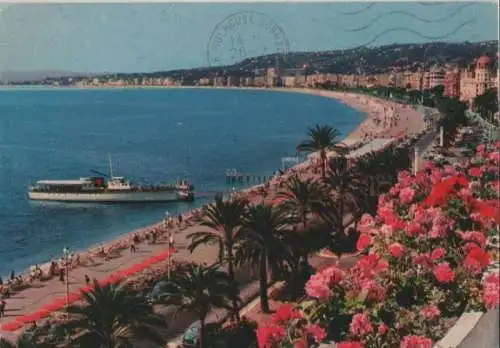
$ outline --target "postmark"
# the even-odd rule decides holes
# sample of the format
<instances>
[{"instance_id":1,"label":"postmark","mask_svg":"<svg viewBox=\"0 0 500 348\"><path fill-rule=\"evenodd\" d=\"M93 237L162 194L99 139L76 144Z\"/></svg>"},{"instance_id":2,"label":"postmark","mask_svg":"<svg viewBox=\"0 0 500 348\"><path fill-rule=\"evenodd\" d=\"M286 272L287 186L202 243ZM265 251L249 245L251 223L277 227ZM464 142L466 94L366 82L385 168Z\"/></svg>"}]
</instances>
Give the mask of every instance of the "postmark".
<instances>
[{"instance_id":1,"label":"postmark","mask_svg":"<svg viewBox=\"0 0 500 348\"><path fill-rule=\"evenodd\" d=\"M467 11L473 10L475 3L471 2L458 3L426 2L415 2L410 10L399 4L387 4L382 7L377 7L377 11L373 11L373 2L356 10L340 12L340 22L344 23L348 22L353 23L351 27L336 27L335 30L343 33L344 37L353 36L353 42L363 42L348 49L357 49L367 47L380 43L403 32L421 40L433 41L448 40L463 34L465 28L476 22L476 18L466 15Z\"/></svg>"},{"instance_id":2,"label":"postmark","mask_svg":"<svg viewBox=\"0 0 500 348\"><path fill-rule=\"evenodd\" d=\"M284 31L281 26L268 16L262 13L251 11L242 11L230 15L217 24L211 33L206 50L207 60L208 66L221 66L234 64L245 59L265 55L280 54L284 60L290 49L289 41Z\"/></svg>"}]
</instances>

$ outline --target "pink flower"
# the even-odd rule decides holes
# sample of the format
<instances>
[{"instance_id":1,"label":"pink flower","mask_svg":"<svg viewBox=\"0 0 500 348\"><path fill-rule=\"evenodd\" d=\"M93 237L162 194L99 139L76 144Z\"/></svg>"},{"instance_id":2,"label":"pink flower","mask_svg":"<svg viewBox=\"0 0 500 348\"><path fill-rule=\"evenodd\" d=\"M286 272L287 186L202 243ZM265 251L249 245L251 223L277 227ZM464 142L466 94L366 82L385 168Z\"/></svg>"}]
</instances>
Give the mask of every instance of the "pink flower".
<instances>
[{"instance_id":1,"label":"pink flower","mask_svg":"<svg viewBox=\"0 0 500 348\"><path fill-rule=\"evenodd\" d=\"M421 235L422 235L425 233L425 229L424 228L421 224L416 221L411 221L413 222L408 223L405 230L407 235L411 237L415 237Z\"/></svg>"},{"instance_id":2,"label":"pink flower","mask_svg":"<svg viewBox=\"0 0 500 348\"><path fill-rule=\"evenodd\" d=\"M302 318L302 314L290 304L282 304L278 309L271 319L273 324L279 325L280 324L285 324L292 320L296 319L300 319Z\"/></svg>"},{"instance_id":3,"label":"pink flower","mask_svg":"<svg viewBox=\"0 0 500 348\"><path fill-rule=\"evenodd\" d=\"M483 172L482 168L476 167L472 167L468 170L468 174L473 177L477 178L482 176Z\"/></svg>"},{"instance_id":4,"label":"pink flower","mask_svg":"<svg viewBox=\"0 0 500 348\"><path fill-rule=\"evenodd\" d=\"M386 333L388 330L389 329L387 325L383 323L379 325L378 329L378 333L382 335Z\"/></svg>"},{"instance_id":5,"label":"pink flower","mask_svg":"<svg viewBox=\"0 0 500 348\"><path fill-rule=\"evenodd\" d=\"M415 192L412 188L408 187L406 187L400 191L399 198L402 204L410 204L413 200L415 196Z\"/></svg>"},{"instance_id":6,"label":"pink flower","mask_svg":"<svg viewBox=\"0 0 500 348\"><path fill-rule=\"evenodd\" d=\"M465 241L472 241L478 243L479 247L484 247L484 246L486 242L486 237L483 232L473 231L468 231L464 232L460 232L459 234L461 238Z\"/></svg>"},{"instance_id":7,"label":"pink flower","mask_svg":"<svg viewBox=\"0 0 500 348\"><path fill-rule=\"evenodd\" d=\"M325 329L316 324L311 324L306 327L306 330L307 334L311 335L315 343L319 344L320 343L324 340L327 335L327 333Z\"/></svg>"},{"instance_id":8,"label":"pink flower","mask_svg":"<svg viewBox=\"0 0 500 348\"><path fill-rule=\"evenodd\" d=\"M359 236L356 246L358 251L362 251L369 247L372 243L372 241L371 237L367 234L364 234L364 233Z\"/></svg>"},{"instance_id":9,"label":"pink flower","mask_svg":"<svg viewBox=\"0 0 500 348\"><path fill-rule=\"evenodd\" d=\"M364 313L358 313L353 316L350 326L350 332L355 335L358 336L362 337L372 332L373 332L374 329L370 319L368 315Z\"/></svg>"},{"instance_id":10,"label":"pink flower","mask_svg":"<svg viewBox=\"0 0 500 348\"><path fill-rule=\"evenodd\" d=\"M427 269L432 267L433 265L432 259L431 258L429 254L423 253L425 254L421 254L417 255L413 258L413 262L417 265L419 265Z\"/></svg>"},{"instance_id":11,"label":"pink flower","mask_svg":"<svg viewBox=\"0 0 500 348\"><path fill-rule=\"evenodd\" d=\"M489 159L490 160L494 162L495 163L499 163L500 161L500 153L499 151L495 151L491 153L490 153L488 157Z\"/></svg>"},{"instance_id":12,"label":"pink flower","mask_svg":"<svg viewBox=\"0 0 500 348\"><path fill-rule=\"evenodd\" d=\"M423 336L410 335L404 337L400 345L400 348L432 348L433 343L431 339L425 336Z\"/></svg>"},{"instance_id":13,"label":"pink flower","mask_svg":"<svg viewBox=\"0 0 500 348\"><path fill-rule=\"evenodd\" d=\"M451 268L447 262L444 262L434 268L433 272L438 282L443 283L450 283L454 281L455 277L455 273Z\"/></svg>"},{"instance_id":14,"label":"pink flower","mask_svg":"<svg viewBox=\"0 0 500 348\"><path fill-rule=\"evenodd\" d=\"M446 253L445 249L440 247L441 248L437 248L433 250L432 251L430 257L432 261L436 261L445 256L446 254Z\"/></svg>"},{"instance_id":15,"label":"pink flower","mask_svg":"<svg viewBox=\"0 0 500 348\"><path fill-rule=\"evenodd\" d=\"M479 144L476 148L476 153L479 153L477 154L485 152L486 148L487 147L483 144Z\"/></svg>"},{"instance_id":16,"label":"pink flower","mask_svg":"<svg viewBox=\"0 0 500 348\"><path fill-rule=\"evenodd\" d=\"M434 319L440 316L441 313L439 309L434 305L430 305L432 306L423 307L420 312L423 317L430 320Z\"/></svg>"},{"instance_id":17,"label":"pink flower","mask_svg":"<svg viewBox=\"0 0 500 348\"><path fill-rule=\"evenodd\" d=\"M364 344L360 342L356 341L343 341L336 344L336 348L364 348Z\"/></svg>"},{"instance_id":18,"label":"pink flower","mask_svg":"<svg viewBox=\"0 0 500 348\"><path fill-rule=\"evenodd\" d=\"M464 267L468 270L474 274L479 274L485 268L490 264L491 260L488 253L479 247L471 247L464 261Z\"/></svg>"},{"instance_id":19,"label":"pink flower","mask_svg":"<svg viewBox=\"0 0 500 348\"><path fill-rule=\"evenodd\" d=\"M284 327L280 326L273 325L271 326L259 326L257 330L257 339L259 348L271 348L280 343L286 336L286 331Z\"/></svg>"},{"instance_id":20,"label":"pink flower","mask_svg":"<svg viewBox=\"0 0 500 348\"><path fill-rule=\"evenodd\" d=\"M375 221L373 217L369 214L366 214L366 213L362 215L358 228L359 232L368 234L375 225Z\"/></svg>"},{"instance_id":21,"label":"pink flower","mask_svg":"<svg viewBox=\"0 0 500 348\"><path fill-rule=\"evenodd\" d=\"M485 277L483 284L483 303L486 309L496 309L499 305L500 281L500 278L498 273L492 273Z\"/></svg>"},{"instance_id":22,"label":"pink flower","mask_svg":"<svg viewBox=\"0 0 500 348\"><path fill-rule=\"evenodd\" d=\"M386 288L381 285L375 281L371 280L366 280L361 282L361 289L365 294L366 292L366 298L373 301L380 302L384 301L386 297L386 292L387 294Z\"/></svg>"},{"instance_id":23,"label":"pink flower","mask_svg":"<svg viewBox=\"0 0 500 348\"><path fill-rule=\"evenodd\" d=\"M322 270L311 276L305 286L306 294L311 297L322 300L330 299L333 295L333 291L332 286L341 282L344 277L344 271L335 266L331 266Z\"/></svg>"},{"instance_id":24,"label":"pink flower","mask_svg":"<svg viewBox=\"0 0 500 348\"><path fill-rule=\"evenodd\" d=\"M404 255L405 249L405 248L402 244L398 243L394 243L389 246L389 251L392 256L398 258Z\"/></svg>"}]
</instances>

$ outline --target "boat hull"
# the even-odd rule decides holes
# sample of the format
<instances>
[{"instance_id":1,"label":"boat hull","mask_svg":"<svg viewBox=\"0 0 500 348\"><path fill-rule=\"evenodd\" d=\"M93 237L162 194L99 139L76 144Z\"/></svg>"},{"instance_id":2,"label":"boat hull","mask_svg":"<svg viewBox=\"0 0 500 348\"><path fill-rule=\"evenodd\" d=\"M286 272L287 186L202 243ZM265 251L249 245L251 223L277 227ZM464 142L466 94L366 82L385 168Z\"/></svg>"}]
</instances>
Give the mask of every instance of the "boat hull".
<instances>
[{"instance_id":1,"label":"boat hull","mask_svg":"<svg viewBox=\"0 0 500 348\"><path fill-rule=\"evenodd\" d=\"M159 192L116 192L94 193L66 193L44 192L29 192L28 195L30 200L67 202L91 202L102 203L125 202L158 202L181 201L192 201L195 197L192 195L182 195L175 191L161 191Z\"/></svg>"}]
</instances>

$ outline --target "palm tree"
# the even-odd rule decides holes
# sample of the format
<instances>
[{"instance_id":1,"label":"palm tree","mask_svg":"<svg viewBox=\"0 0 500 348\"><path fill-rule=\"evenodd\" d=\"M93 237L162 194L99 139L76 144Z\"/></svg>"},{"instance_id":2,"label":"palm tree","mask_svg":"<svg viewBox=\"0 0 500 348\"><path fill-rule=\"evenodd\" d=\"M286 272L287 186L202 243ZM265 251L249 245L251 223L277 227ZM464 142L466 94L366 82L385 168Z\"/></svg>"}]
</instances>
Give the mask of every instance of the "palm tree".
<instances>
[{"instance_id":1,"label":"palm tree","mask_svg":"<svg viewBox=\"0 0 500 348\"><path fill-rule=\"evenodd\" d=\"M238 248L237 257L240 262L251 262L259 265L260 298L261 308L264 313L269 313L268 290L268 266L276 270L282 266L288 251L288 244L287 239L293 232L289 230L291 220L283 210L268 204L260 204L255 206L250 207L239 235L240 242Z\"/></svg>"},{"instance_id":2,"label":"palm tree","mask_svg":"<svg viewBox=\"0 0 500 348\"><path fill-rule=\"evenodd\" d=\"M203 211L203 217L201 222L201 226L209 227L209 231L201 231L192 233L186 236L191 240L188 249L192 252L201 245L210 244L214 244L218 245L219 261L220 264L227 262L229 278L233 284L233 315L239 322L238 289L234 272L234 254L235 236L242 223L245 212L248 204L246 200L230 200L224 201L222 196L217 196L214 203L205 207Z\"/></svg>"},{"instance_id":3,"label":"palm tree","mask_svg":"<svg viewBox=\"0 0 500 348\"><path fill-rule=\"evenodd\" d=\"M355 169L359 175L359 179L356 183L361 190L363 201L362 205L364 211L373 215L376 213L378 202L378 197L380 190L380 186L384 184L381 181L385 170L385 166L380 156L372 152L363 156L362 160L358 161Z\"/></svg>"},{"instance_id":4,"label":"palm tree","mask_svg":"<svg viewBox=\"0 0 500 348\"><path fill-rule=\"evenodd\" d=\"M328 197L336 201L338 209L338 216L335 220L338 224L331 226L338 232L343 232L345 227L343 222L345 213L349 210L353 215L356 208L356 201L360 194L359 180L359 176L355 169L349 166L347 158L342 156L332 159L329 163L328 174L325 180L328 190L332 194ZM327 212L332 212L332 210L328 208Z\"/></svg>"},{"instance_id":5,"label":"palm tree","mask_svg":"<svg viewBox=\"0 0 500 348\"><path fill-rule=\"evenodd\" d=\"M303 224L304 228L307 226L307 218L308 214L316 210L319 204L322 194L321 188L317 182L311 179L302 180L295 176L291 176L285 183L285 188L277 193L277 197L284 199L283 208L293 213Z\"/></svg>"},{"instance_id":6,"label":"palm tree","mask_svg":"<svg viewBox=\"0 0 500 348\"><path fill-rule=\"evenodd\" d=\"M218 264L207 267L200 265L188 264L183 266L181 270L172 277L163 288L161 302L167 305L172 305L177 307L176 314L183 312L195 312L200 323L199 343L198 347L203 348L205 343L206 333L206 319L211 310L218 308L222 308L232 310L231 302L233 294L233 283L226 273L219 270Z\"/></svg>"},{"instance_id":7,"label":"palm tree","mask_svg":"<svg viewBox=\"0 0 500 348\"><path fill-rule=\"evenodd\" d=\"M163 318L153 312L153 308L144 297L138 296L128 284L123 284L100 286L98 282L94 279L94 289L87 293L82 293L83 305L71 305L68 309L70 320L62 324L62 328L71 332L76 330L80 333L73 337L74 345L81 347L110 348L132 347L133 340L145 340L160 344L164 343L158 331L166 325Z\"/></svg>"},{"instance_id":8,"label":"palm tree","mask_svg":"<svg viewBox=\"0 0 500 348\"><path fill-rule=\"evenodd\" d=\"M25 332L20 336L19 336L15 342L12 342L6 339L7 338L0 337L0 348L54 348L57 346L51 342L47 338L46 333L40 328L38 328L33 331L29 332Z\"/></svg>"},{"instance_id":9,"label":"palm tree","mask_svg":"<svg viewBox=\"0 0 500 348\"><path fill-rule=\"evenodd\" d=\"M297 147L298 152L319 152L322 163L321 172L322 179L325 177L327 156L327 150L333 150L341 152L345 151L345 147L340 145L337 139L341 134L338 130L327 125L321 125L317 124L314 128L309 128L308 133L309 139L302 141Z\"/></svg>"}]
</instances>

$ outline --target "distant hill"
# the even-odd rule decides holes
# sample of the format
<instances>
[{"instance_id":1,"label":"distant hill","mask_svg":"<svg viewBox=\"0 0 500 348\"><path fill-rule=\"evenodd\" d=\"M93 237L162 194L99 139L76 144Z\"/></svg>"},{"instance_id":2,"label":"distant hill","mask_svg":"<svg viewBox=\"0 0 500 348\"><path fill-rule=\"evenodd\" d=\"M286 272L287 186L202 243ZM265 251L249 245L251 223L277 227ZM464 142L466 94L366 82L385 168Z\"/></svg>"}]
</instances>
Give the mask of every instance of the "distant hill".
<instances>
[{"instance_id":1,"label":"distant hill","mask_svg":"<svg viewBox=\"0 0 500 348\"><path fill-rule=\"evenodd\" d=\"M76 77L93 76L100 75L98 74L80 73L76 72L57 70L45 70L41 71L0 71L0 81L5 82L37 81L42 80L49 78L59 78L67 76Z\"/></svg>"},{"instance_id":2,"label":"distant hill","mask_svg":"<svg viewBox=\"0 0 500 348\"><path fill-rule=\"evenodd\" d=\"M308 52L292 52L284 56L274 54L250 58L229 66L219 67L202 67L194 69L159 71L151 73L121 74L114 75L121 78L140 77L170 77L187 81L196 80L202 77L227 75L236 76L248 76L254 74L256 70L261 70L275 66L278 60L282 69L294 69L306 66L308 73L318 72L323 73L348 74L373 74L399 70L408 70L413 71L425 65L427 67L437 65L454 64L461 68L468 66L478 57L487 54L496 61L498 49L498 41L448 43L444 42L405 44L395 44L376 47L365 47L343 50Z\"/></svg>"},{"instance_id":3,"label":"distant hill","mask_svg":"<svg viewBox=\"0 0 500 348\"><path fill-rule=\"evenodd\" d=\"M436 65L454 64L461 68L469 66L478 57L485 54L493 58L497 67L498 41L493 41L448 43L442 42L403 44L395 44L376 47L362 47L353 49L311 52L291 52L284 56L273 54L250 58L229 66L215 67L202 67L190 69L148 72L104 74L88 74L63 71L49 71L18 73L0 73L0 79L25 83L33 82L50 83L55 80L67 84L69 77L81 77L126 78L145 77L151 78L160 77L170 77L177 80L196 81L203 77L224 76L253 76L258 71L262 72L267 68L276 66L277 62L283 70L307 67L306 73L365 74L372 74L383 73L400 70L414 71L421 67L428 67Z\"/></svg>"}]
</instances>

